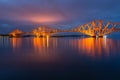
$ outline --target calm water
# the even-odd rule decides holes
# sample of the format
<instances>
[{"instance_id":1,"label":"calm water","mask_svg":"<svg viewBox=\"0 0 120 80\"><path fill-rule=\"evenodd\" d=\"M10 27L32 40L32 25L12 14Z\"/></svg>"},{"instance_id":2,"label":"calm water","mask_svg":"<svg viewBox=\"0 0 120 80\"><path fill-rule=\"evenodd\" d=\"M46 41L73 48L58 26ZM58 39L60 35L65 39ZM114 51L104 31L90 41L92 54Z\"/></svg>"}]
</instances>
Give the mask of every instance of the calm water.
<instances>
[{"instance_id":1,"label":"calm water","mask_svg":"<svg viewBox=\"0 0 120 80\"><path fill-rule=\"evenodd\" d=\"M0 40L0 80L47 80L45 79L51 80L55 79L56 80L84 80L111 80L120 80L120 39L108 38L98 38L100 39L92 38L42 38L13 38L1 37Z\"/></svg>"}]
</instances>

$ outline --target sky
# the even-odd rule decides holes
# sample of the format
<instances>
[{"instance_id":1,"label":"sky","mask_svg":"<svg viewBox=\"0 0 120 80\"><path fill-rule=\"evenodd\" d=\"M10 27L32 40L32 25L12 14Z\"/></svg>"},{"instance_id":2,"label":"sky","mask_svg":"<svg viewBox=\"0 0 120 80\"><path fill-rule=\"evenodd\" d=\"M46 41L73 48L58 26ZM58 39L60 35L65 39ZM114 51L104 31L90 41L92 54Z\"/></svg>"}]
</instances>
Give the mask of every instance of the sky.
<instances>
[{"instance_id":1,"label":"sky","mask_svg":"<svg viewBox=\"0 0 120 80\"><path fill-rule=\"evenodd\" d=\"M7 32L8 32L16 28L19 28L25 30L29 30L35 27L39 27L36 25L51 25L56 27L67 28L74 27L78 25L81 25L94 20L105 20L109 21L118 22L120 21L120 0L0 0L0 33Z\"/></svg>"}]
</instances>

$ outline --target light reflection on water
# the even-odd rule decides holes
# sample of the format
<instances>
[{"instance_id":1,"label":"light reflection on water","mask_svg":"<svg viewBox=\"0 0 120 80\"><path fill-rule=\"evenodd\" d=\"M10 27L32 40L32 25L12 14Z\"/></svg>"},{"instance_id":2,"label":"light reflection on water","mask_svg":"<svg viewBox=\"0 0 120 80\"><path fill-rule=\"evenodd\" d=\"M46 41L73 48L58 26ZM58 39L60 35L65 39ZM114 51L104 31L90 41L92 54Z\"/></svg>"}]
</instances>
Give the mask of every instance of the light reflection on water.
<instances>
[{"instance_id":1,"label":"light reflection on water","mask_svg":"<svg viewBox=\"0 0 120 80\"><path fill-rule=\"evenodd\" d=\"M85 38L81 39L73 40L71 43L73 48L79 51L79 53L84 53L84 55L93 56L94 57L99 56L99 57L103 55L109 56L110 53L114 53L113 54L117 52L120 46L119 47L120 41L115 41L111 39L103 38Z\"/></svg>"},{"instance_id":2,"label":"light reflection on water","mask_svg":"<svg viewBox=\"0 0 120 80\"><path fill-rule=\"evenodd\" d=\"M13 38L4 37L0 38L0 74L4 74L5 76L0 76L0 79L2 80L1 77L4 78L9 77L9 79L15 76L31 78L27 80L31 80L33 77L33 80L36 78L40 80L46 80L43 78L54 77L59 76L59 78L62 77L62 80L71 79L73 76L74 78L73 80L80 78L84 79L87 78L86 80L95 78L95 80L102 80L107 79L112 80L119 77L120 67L120 62L119 64L120 58L120 41L119 39L101 38L48 38L50 37L44 38Z\"/></svg>"},{"instance_id":3,"label":"light reflection on water","mask_svg":"<svg viewBox=\"0 0 120 80\"><path fill-rule=\"evenodd\" d=\"M11 42L13 49L20 48L20 47L22 44L22 39L20 38L13 38L12 37Z\"/></svg>"},{"instance_id":4,"label":"light reflection on water","mask_svg":"<svg viewBox=\"0 0 120 80\"><path fill-rule=\"evenodd\" d=\"M102 57L100 56L105 55L107 58L112 52L112 55L118 53L120 51L119 49L120 45L120 41L119 40L115 40L108 38L52 38L46 37L48 38L0 38L0 47L7 48L12 48L12 49L15 53L19 53L19 51L22 53L24 53L24 49L25 51L26 49L32 53L34 54L35 53L48 53L46 54L52 53L56 53L56 54L61 52L62 53L66 54L67 53L71 53L89 56L92 57ZM12 51L11 52L12 54Z\"/></svg>"}]
</instances>

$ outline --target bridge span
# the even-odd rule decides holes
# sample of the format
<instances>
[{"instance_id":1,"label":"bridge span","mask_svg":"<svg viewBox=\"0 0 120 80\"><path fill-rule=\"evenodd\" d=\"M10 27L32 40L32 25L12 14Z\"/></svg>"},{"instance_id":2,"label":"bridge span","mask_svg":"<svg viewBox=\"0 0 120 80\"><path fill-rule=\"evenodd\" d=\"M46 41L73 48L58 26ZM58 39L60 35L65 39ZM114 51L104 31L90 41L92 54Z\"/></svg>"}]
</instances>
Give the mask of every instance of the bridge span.
<instances>
[{"instance_id":1,"label":"bridge span","mask_svg":"<svg viewBox=\"0 0 120 80\"><path fill-rule=\"evenodd\" d=\"M10 35L12 36L16 36L25 34L34 35L38 37L43 36L52 36L50 35L62 32L78 32L89 36L96 37L96 36L99 37L103 37L104 35L108 35L114 32L119 32L120 30L120 23L116 22L112 22L101 20L97 20L90 22L86 24L78 26L79 27L75 27L69 30L64 30L48 27L46 26L42 26L35 29L30 32L24 32L20 30L18 30L18 29L11 32Z\"/></svg>"}]
</instances>

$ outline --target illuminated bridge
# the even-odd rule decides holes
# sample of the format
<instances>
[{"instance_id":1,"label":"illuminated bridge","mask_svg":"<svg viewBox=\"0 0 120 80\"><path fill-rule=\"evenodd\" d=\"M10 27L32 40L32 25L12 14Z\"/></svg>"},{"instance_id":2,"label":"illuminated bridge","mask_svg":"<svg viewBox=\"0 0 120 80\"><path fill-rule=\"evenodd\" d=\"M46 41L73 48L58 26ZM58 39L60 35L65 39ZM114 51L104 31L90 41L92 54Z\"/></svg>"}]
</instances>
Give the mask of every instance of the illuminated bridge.
<instances>
[{"instance_id":1,"label":"illuminated bridge","mask_svg":"<svg viewBox=\"0 0 120 80\"><path fill-rule=\"evenodd\" d=\"M39 27L35 29L30 32L26 32L26 33L19 30L14 31L9 34L13 36L20 34L18 35L22 34L20 35L25 34L29 34L34 35L38 37L43 36L50 36L50 35L62 32L76 32L83 33L83 34L95 37L97 36L98 37L104 37L102 36L110 34L114 32L119 32L120 30L120 23L114 22L108 22L110 21L107 22L103 20L96 20L92 22L90 22L81 26L79 26L69 30L62 30L49 27L45 26Z\"/></svg>"},{"instance_id":2,"label":"illuminated bridge","mask_svg":"<svg viewBox=\"0 0 120 80\"><path fill-rule=\"evenodd\" d=\"M114 22L108 22L101 20L96 20L92 22L90 22L81 26L79 26L76 28L72 29L73 32L78 32L91 36L97 36L101 37L105 35L111 34L111 33L120 31L120 23Z\"/></svg>"}]
</instances>

